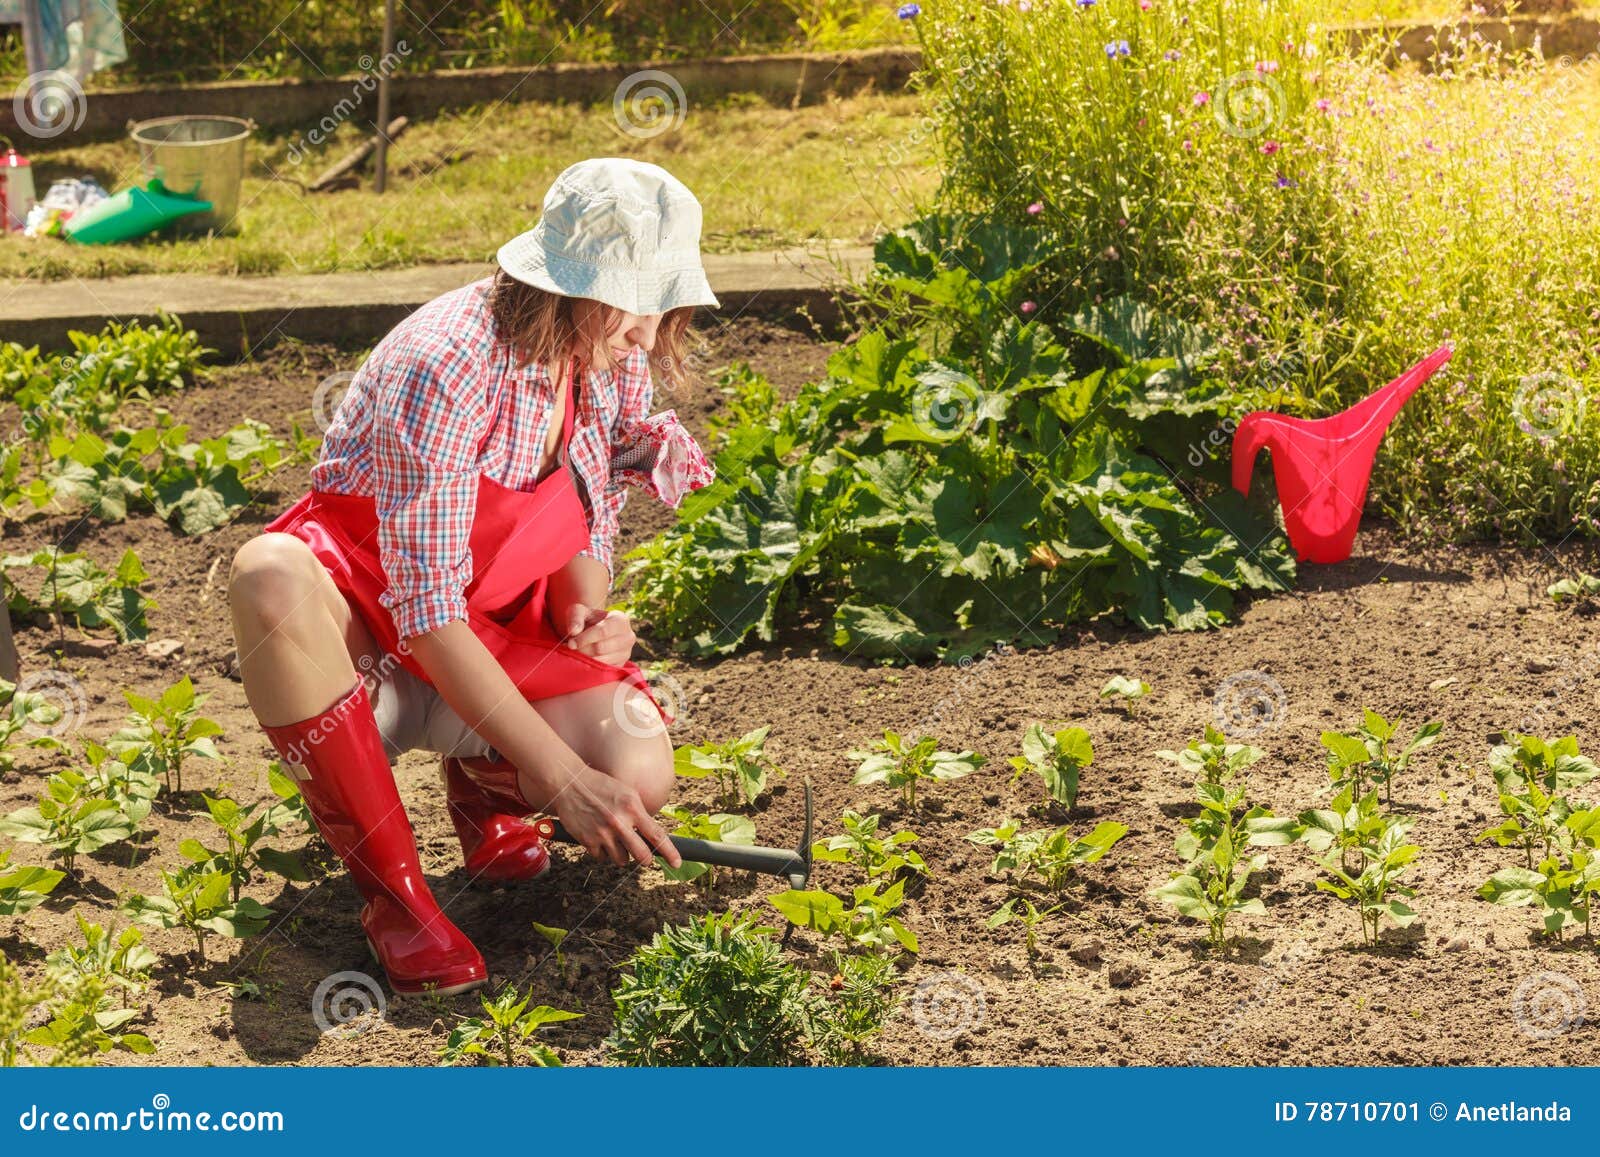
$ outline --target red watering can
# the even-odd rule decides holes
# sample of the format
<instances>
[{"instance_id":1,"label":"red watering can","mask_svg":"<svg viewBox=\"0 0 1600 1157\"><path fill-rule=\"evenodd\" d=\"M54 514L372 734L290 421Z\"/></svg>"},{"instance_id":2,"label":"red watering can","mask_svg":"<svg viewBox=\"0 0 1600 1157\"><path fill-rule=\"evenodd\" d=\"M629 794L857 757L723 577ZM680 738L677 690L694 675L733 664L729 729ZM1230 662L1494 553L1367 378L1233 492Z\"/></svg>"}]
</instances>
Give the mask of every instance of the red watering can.
<instances>
[{"instance_id":1,"label":"red watering can","mask_svg":"<svg viewBox=\"0 0 1600 1157\"><path fill-rule=\"evenodd\" d=\"M1449 347L1442 347L1390 383L1340 414L1313 420L1294 418L1267 411L1251 412L1240 421L1233 439L1232 472L1234 488L1247 495L1255 460L1262 447L1271 450L1273 471L1289 541L1301 561L1332 563L1348 559L1357 532L1377 449L1391 421L1414 392L1452 356Z\"/></svg>"}]
</instances>

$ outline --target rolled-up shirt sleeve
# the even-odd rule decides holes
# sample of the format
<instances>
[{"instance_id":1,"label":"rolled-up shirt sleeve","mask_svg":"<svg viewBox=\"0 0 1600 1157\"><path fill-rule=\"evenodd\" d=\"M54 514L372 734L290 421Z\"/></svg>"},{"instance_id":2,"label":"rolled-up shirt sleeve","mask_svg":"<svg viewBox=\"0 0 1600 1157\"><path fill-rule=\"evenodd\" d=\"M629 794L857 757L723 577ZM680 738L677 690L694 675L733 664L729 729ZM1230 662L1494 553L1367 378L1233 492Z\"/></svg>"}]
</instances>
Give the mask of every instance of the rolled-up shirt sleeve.
<instances>
[{"instance_id":1,"label":"rolled-up shirt sleeve","mask_svg":"<svg viewBox=\"0 0 1600 1157\"><path fill-rule=\"evenodd\" d=\"M488 427L483 363L444 333L412 332L388 349L380 347L373 433L374 484L380 561L389 584L379 601L391 613L400 638L415 637L466 616L465 588L473 576L469 542L479 482L479 449Z\"/></svg>"},{"instance_id":2,"label":"rolled-up shirt sleeve","mask_svg":"<svg viewBox=\"0 0 1600 1157\"><path fill-rule=\"evenodd\" d=\"M614 543L620 520L620 513L627 499L626 484L608 469L606 482L600 500L592 505L590 545L579 554L602 562L609 574L614 575ZM653 382L649 371L648 354L637 348L629 354L618 374L620 400L619 409L611 427L613 440L617 433L648 415L653 393Z\"/></svg>"}]
</instances>

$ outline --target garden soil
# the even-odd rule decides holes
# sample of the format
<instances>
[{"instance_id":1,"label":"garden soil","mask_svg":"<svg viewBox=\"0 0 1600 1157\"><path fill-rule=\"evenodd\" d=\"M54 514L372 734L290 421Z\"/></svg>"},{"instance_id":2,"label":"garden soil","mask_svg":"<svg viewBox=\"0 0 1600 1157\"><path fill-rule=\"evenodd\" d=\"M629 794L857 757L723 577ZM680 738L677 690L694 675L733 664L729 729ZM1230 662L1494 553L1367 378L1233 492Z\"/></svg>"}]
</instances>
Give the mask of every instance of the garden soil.
<instances>
[{"instance_id":1,"label":"garden soil","mask_svg":"<svg viewBox=\"0 0 1600 1157\"><path fill-rule=\"evenodd\" d=\"M1473 894L1490 873L1520 857L1475 839L1499 814L1486 757L1503 728L1574 735L1593 749L1600 664L1594 620L1545 596L1549 581L1595 562L1575 547L1468 549L1410 543L1369 522L1348 563L1306 569L1294 594L1248 602L1230 627L1208 633L1145 634L1098 622L1072 631L1050 649L988 655L968 664L885 669L838 653L819 629L725 661L672 661L665 686L680 701L676 743L725 739L771 724L768 750L788 774L755 809L761 843L791 845L802 830L802 779L815 784L819 836L831 835L841 809L880 810L892 828L913 827L931 874L904 912L922 947L904 968L903 1002L879 1044L878 1057L897 1064L1581 1064L1600 1059L1600 1027L1585 1018L1586 1000L1600 1002L1600 958L1592 941L1539 942L1530 910L1492 907ZM1248 772L1252 799L1286 813L1327 797L1319 733L1356 726L1362 707L1445 724L1444 736L1396 787L1396 807L1415 817L1417 923L1364 950L1355 912L1316 888L1313 859L1300 847L1274 849L1259 892L1268 914L1238 919L1235 949L1208 951L1203 930L1150 896L1176 866L1172 843L1193 785L1156 751L1181 746L1216 719L1220 704L1266 707L1253 741L1269 754ZM181 932L147 931L161 958L139 1027L159 1044L156 1057L108 1056L127 1064L429 1064L476 997L386 999L387 1010L323 1030L311 1007L320 984L338 972L375 972L357 922L359 896L337 867L312 885L259 881L250 892L280 915L255 941L213 940L200 963ZM209 699L204 712L224 726L223 763L192 762L185 786L263 797L270 750L232 677L225 586L230 554L301 491L308 471L292 469L229 529L187 540L147 514L113 526L58 516L8 529L7 553L61 539L107 563L134 545L153 576L149 639L182 647L160 658L138 645L112 648L42 624L18 625L25 671L59 660L89 694L82 736L103 739L124 719L123 687L152 695L187 672ZM469 882L447 819L434 758L413 752L396 768L432 886L452 917L482 948L494 979L532 986L534 1001L585 1014L544 1034L570 1064L600 1063L612 1016L608 993L629 953L660 927L708 908L700 889L589 861L566 847L543 882L508 889ZM966 834L1011 818L1033 825L1121 821L1131 832L1103 862L1083 869L1064 909L1041 926L1038 958L1029 959L1020 926L984 927L1008 891ZM159 889L157 866L176 864L178 842L211 826L202 809L161 805L139 843L116 845L84 861L83 879L26 917L0 919L0 948L34 972L48 949L77 938L73 915L111 924L118 895ZM284 432L292 419L308 425L316 383L356 364L359 354L287 345L260 362L221 369L168 404L205 436L250 416ZM920 792L915 814L903 813L892 789L853 786L847 754L888 729L934 733L947 748L977 750L988 762L977 774ZM1091 732L1096 753L1071 816L1043 811L1039 780L1010 776L1025 727L1036 721L1076 723ZM785 328L743 320L712 337L712 365L743 358L789 393L821 371L828 347ZM782 923L766 902L778 882L725 872L712 901ZM25 806L61 756L24 749L19 772L0 785L0 809ZM627 546L668 524L668 513L636 495L623 514ZM701 435L722 398L708 385L692 396L664 399ZM1117 674L1144 678L1154 691L1130 710L1101 701L1098 689ZM795 960L829 972L825 946L803 931L788 942ZM532 922L570 929L562 971ZM707 781L682 781L675 800L705 811L713 802ZM857 882L845 865L818 865L816 884L842 891ZM646 638L641 659L669 657Z\"/></svg>"}]
</instances>

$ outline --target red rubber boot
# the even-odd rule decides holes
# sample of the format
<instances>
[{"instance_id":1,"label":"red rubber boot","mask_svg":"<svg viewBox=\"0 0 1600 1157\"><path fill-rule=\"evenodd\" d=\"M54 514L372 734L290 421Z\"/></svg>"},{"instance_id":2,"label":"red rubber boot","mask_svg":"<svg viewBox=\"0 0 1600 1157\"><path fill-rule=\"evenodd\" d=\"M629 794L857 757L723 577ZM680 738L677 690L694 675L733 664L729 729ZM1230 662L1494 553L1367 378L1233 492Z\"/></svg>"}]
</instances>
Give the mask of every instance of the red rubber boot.
<instances>
[{"instance_id":1,"label":"red rubber boot","mask_svg":"<svg viewBox=\"0 0 1600 1157\"><path fill-rule=\"evenodd\" d=\"M369 943L397 994L432 992L445 995L476 989L487 980L484 959L466 936L444 915L428 888L420 867L414 835L400 800L364 684L359 683L323 714L294 724L263 728L299 785L320 833L346 866L366 903L360 915Z\"/></svg>"},{"instance_id":2,"label":"red rubber boot","mask_svg":"<svg viewBox=\"0 0 1600 1157\"><path fill-rule=\"evenodd\" d=\"M444 758L442 765L449 813L462 846L465 867L474 877L500 882L529 880L544 873L551 863L547 843L553 836L553 825L543 817L530 822L521 818L533 811L523 798L517 785L515 767L506 760Z\"/></svg>"}]
</instances>

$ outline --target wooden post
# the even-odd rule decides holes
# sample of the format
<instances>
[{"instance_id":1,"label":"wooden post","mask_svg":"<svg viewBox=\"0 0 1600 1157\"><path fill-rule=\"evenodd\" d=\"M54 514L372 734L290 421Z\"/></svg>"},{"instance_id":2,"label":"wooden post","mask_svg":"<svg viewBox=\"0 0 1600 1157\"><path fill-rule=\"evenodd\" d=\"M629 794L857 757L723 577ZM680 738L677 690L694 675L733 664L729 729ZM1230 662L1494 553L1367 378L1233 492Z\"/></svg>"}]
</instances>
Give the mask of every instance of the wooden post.
<instances>
[{"instance_id":1,"label":"wooden post","mask_svg":"<svg viewBox=\"0 0 1600 1157\"><path fill-rule=\"evenodd\" d=\"M385 0L385 10L382 43L382 52L378 64L379 70L377 127L378 141L375 158L375 191L381 195L386 190L388 130L390 119L390 87L388 62L394 48L395 0Z\"/></svg>"}]
</instances>

